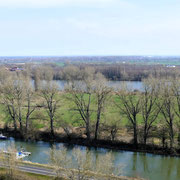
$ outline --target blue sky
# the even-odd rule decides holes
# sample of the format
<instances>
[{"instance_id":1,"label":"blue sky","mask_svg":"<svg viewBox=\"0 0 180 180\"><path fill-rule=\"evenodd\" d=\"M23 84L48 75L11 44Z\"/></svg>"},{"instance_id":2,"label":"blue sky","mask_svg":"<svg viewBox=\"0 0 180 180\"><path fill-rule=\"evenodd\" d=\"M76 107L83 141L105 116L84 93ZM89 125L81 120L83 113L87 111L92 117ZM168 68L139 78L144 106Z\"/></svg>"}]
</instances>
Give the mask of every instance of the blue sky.
<instances>
[{"instance_id":1,"label":"blue sky","mask_svg":"<svg viewBox=\"0 0 180 180\"><path fill-rule=\"evenodd\" d=\"M31 56L42 55L46 56L85 55L180 55L180 0L0 0L0 56Z\"/></svg>"}]
</instances>

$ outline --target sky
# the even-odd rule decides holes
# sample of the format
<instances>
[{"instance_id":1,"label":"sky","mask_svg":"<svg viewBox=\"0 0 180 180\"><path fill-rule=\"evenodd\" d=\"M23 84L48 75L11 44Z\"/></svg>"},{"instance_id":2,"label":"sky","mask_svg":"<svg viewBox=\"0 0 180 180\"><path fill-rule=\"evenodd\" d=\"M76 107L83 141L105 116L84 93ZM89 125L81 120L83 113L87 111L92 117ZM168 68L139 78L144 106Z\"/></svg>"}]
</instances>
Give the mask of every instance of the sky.
<instances>
[{"instance_id":1,"label":"sky","mask_svg":"<svg viewBox=\"0 0 180 180\"><path fill-rule=\"evenodd\" d=\"M0 0L0 56L63 56L94 55L180 55L180 0Z\"/></svg>"}]
</instances>

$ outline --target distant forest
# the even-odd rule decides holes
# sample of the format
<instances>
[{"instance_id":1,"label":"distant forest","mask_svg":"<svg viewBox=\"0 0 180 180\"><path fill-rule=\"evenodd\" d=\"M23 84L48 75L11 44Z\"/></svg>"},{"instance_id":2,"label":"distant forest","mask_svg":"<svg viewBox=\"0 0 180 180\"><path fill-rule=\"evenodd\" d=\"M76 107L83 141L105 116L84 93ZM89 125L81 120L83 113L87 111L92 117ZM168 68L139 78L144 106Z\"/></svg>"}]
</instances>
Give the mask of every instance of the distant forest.
<instances>
[{"instance_id":1,"label":"distant forest","mask_svg":"<svg viewBox=\"0 0 180 180\"><path fill-rule=\"evenodd\" d=\"M82 78L82 74L79 74L81 70L90 68L91 69L96 73L100 72L104 75L106 79L114 81L141 81L151 76L155 77L156 78L163 78L176 77L180 75L180 67L168 67L160 65L147 65L127 64L109 64L111 65L105 64L85 64L67 65L62 67L58 66L55 64L42 64L39 66L34 66L32 74L33 78L35 77L36 73L40 71L40 69L45 72L46 71L46 67L50 67L49 66L53 69L54 75L53 74L54 80L68 80L70 76L75 80L81 80ZM44 70L42 70L42 67L44 67ZM42 74L42 79L44 79L43 76ZM71 72L71 75L68 74Z\"/></svg>"},{"instance_id":2,"label":"distant forest","mask_svg":"<svg viewBox=\"0 0 180 180\"><path fill-rule=\"evenodd\" d=\"M59 57L40 57L0 57L0 62L1 66L5 66L7 68L14 68L12 67L18 68L22 70L27 70L28 65L30 70L33 80L38 73L42 74L41 77L43 80L43 72L40 73L40 71L46 71L46 67L52 68L54 73L53 76L55 80L67 80L69 70L71 73L71 78L74 78L76 80L81 80L82 78L80 74L79 75L80 70L89 68L93 68L96 73L99 72L103 74L108 80L119 81L141 81L146 78L150 76L161 78L172 77L179 75L180 69L180 57L176 56L172 57L158 56L152 57L154 56L91 56Z\"/></svg>"}]
</instances>

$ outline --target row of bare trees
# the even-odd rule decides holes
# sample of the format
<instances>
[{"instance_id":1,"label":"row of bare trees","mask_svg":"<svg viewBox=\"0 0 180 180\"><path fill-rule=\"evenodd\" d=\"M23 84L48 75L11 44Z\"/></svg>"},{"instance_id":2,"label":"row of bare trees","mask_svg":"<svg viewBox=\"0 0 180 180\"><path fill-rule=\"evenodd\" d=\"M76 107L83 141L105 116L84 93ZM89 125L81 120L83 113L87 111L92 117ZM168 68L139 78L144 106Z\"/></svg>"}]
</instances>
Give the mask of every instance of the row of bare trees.
<instances>
[{"instance_id":1,"label":"row of bare trees","mask_svg":"<svg viewBox=\"0 0 180 180\"><path fill-rule=\"evenodd\" d=\"M85 70L87 74L82 81L79 81L69 80L69 84L66 90L66 92L72 94L67 98L72 102L73 102L75 106L73 110L79 112L81 119L84 121L85 125L87 138L90 139L91 135L92 121L95 119L95 123L94 121L95 126L94 135L94 139L97 140L101 121L101 117L104 111L106 105L110 97L111 97L112 89L106 85L106 80L102 74L93 72L93 69L85 69ZM93 118L92 117L95 113L95 118Z\"/></svg>"},{"instance_id":2,"label":"row of bare trees","mask_svg":"<svg viewBox=\"0 0 180 180\"><path fill-rule=\"evenodd\" d=\"M64 103L68 104L68 113L75 113L78 115L79 121L82 121L85 128L87 139L92 139L93 137L96 141L101 136L101 132L109 131L113 141L116 138L119 128L124 127L121 123L122 119L127 119L133 133L133 142L136 147L140 141L146 144L153 133L157 138L161 140L164 147L168 139L169 144L172 149L179 133L180 126L180 83L179 79L159 79L151 77L145 80L142 92L133 92L124 86L117 90L114 90L108 86L105 78L102 74L98 73L92 68L88 68L81 69L81 80L78 81L74 80L74 73L70 67L70 73L67 69L67 84L65 89L63 92L59 90L57 83L53 81L53 70L48 68L36 70L36 78L34 86L28 68L23 72L8 72L4 70L0 70L0 80L1 106L8 118L12 122L15 132L19 127L20 132L27 136L32 135L32 129L35 125L35 121L43 119L44 112L48 118L48 122L51 136L54 137L55 131L55 127L63 127L66 133L69 133L68 127L73 126L71 122L64 127L63 126L64 122L58 115L62 110ZM114 115L114 111L119 112L119 117ZM107 112L110 114L108 119L105 121ZM40 79L43 75L44 80ZM157 132L153 132L155 128Z\"/></svg>"},{"instance_id":3,"label":"row of bare trees","mask_svg":"<svg viewBox=\"0 0 180 180\"><path fill-rule=\"evenodd\" d=\"M55 113L58 107L58 103L60 100L58 95L59 91L58 87L56 83L52 81L52 76L43 81L39 81L38 88L38 92L34 85L32 80L30 76L26 74L20 73L10 73L5 71L1 73L0 85L1 99L1 104L3 109L9 120L13 122L14 129L16 132L19 126L20 132L26 134L24 135L29 135L31 131L33 124L33 119L38 119L38 115L34 116L36 110L44 109L49 117L50 131L52 136L54 136L54 123ZM47 76L51 74L51 70L46 72ZM3 74L7 74L4 78Z\"/></svg>"},{"instance_id":4,"label":"row of bare trees","mask_svg":"<svg viewBox=\"0 0 180 180\"><path fill-rule=\"evenodd\" d=\"M166 133L163 133L162 137L163 147L165 139L169 136L170 146L172 149L174 145L174 139L179 128L180 119L179 118L180 110L179 106L180 92L180 84L178 79L160 80L161 79L148 78L144 83L144 87L143 92L139 92L133 93L126 90L123 90L117 93L119 101L120 102L116 104L122 114L124 114L132 125L134 138L134 144L137 145L138 143L138 134L140 127L143 133L139 135L143 137L143 142L145 145L153 127L156 127L156 131L166 131ZM161 132L157 132L159 139L161 135Z\"/></svg>"},{"instance_id":5,"label":"row of bare trees","mask_svg":"<svg viewBox=\"0 0 180 180\"><path fill-rule=\"evenodd\" d=\"M39 119L37 112L40 110L45 110L47 115L49 118L49 122L50 132L53 137L54 135L54 124L55 120L59 121L57 115L58 112L61 111L63 93L59 91L57 83L53 81L52 69L45 68L47 69L42 69L46 71L41 70L35 74L37 74L38 84L34 83L34 86L27 69L26 73L22 72L18 73L1 72L1 77L0 81L1 99L1 103L3 107L6 114L13 123L14 129L16 132L18 127L22 133L29 135L29 131L31 132L31 126L33 126L33 119ZM70 110L75 112L76 110L80 115L80 117L84 122L86 129L86 134L88 139L92 138L91 137L91 133L92 125L91 116L96 114L96 118L94 130L95 131L94 135L96 140L98 137L99 129L101 121L101 117L103 113L105 105L110 96L112 89L106 86L106 79L99 73L95 73L94 68L87 68L82 71L83 79L82 81L74 81L73 74L69 73L67 80L68 80L68 85L66 89L66 94L71 94L64 97L69 101L69 103L73 102L75 106ZM44 76L43 81L41 78L42 74ZM5 73L7 78L3 78Z\"/></svg>"},{"instance_id":6,"label":"row of bare trees","mask_svg":"<svg viewBox=\"0 0 180 180\"><path fill-rule=\"evenodd\" d=\"M112 89L108 87L106 82L104 78L101 74L97 73L93 73L87 69L86 72L90 72L90 75L82 81L72 81L69 87L68 92L72 95L68 98L75 104L75 110L79 112L80 116L84 122L86 128L87 138L90 139L91 131L95 132L94 137L95 141L97 138L100 125L101 121L101 117L103 114L107 104L113 101L113 106L119 110L120 116L127 118L133 130L133 141L135 146L137 146L139 137L143 139L142 142L146 145L148 138L149 138L153 128L156 127L156 129L161 128L166 130L165 136L164 133L162 137L163 147L166 140L168 136L170 143L170 147L173 148L174 144L174 138L178 128L179 128L180 100L180 84L178 79L159 79L151 77L147 79L142 83L144 84L142 92L133 92L126 87L127 86L123 87L117 91L113 91ZM117 126L113 125L111 131L113 137L117 132ZM95 124L95 130L92 130L90 124ZM161 132L157 135L158 139L161 136ZM96 112L96 118L94 118L93 113Z\"/></svg>"}]
</instances>

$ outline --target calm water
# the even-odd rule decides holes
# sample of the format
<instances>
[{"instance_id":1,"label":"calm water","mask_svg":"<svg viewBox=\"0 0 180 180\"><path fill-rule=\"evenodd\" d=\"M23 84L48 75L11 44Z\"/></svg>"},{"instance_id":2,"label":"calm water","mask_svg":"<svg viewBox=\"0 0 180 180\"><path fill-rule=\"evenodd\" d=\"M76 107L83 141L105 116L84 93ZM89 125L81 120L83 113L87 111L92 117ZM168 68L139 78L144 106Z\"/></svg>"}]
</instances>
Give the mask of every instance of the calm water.
<instances>
[{"instance_id":1,"label":"calm water","mask_svg":"<svg viewBox=\"0 0 180 180\"><path fill-rule=\"evenodd\" d=\"M112 87L116 90L123 87L125 85L126 85L128 89L134 91L134 90L143 91L143 83L140 81L108 81L108 85L111 87Z\"/></svg>"},{"instance_id":2,"label":"calm water","mask_svg":"<svg viewBox=\"0 0 180 180\"><path fill-rule=\"evenodd\" d=\"M108 80L107 85L110 87L114 88L116 90L122 87L126 84L126 86L129 90L134 91L134 90L143 91L143 83L140 81L109 81ZM64 90L65 87L67 83L65 80L53 80L56 81L58 83L59 87L60 90ZM34 87L34 80L32 80L32 83Z\"/></svg>"},{"instance_id":3,"label":"calm water","mask_svg":"<svg viewBox=\"0 0 180 180\"><path fill-rule=\"evenodd\" d=\"M180 178L180 158L172 157L167 157L158 155L154 155L146 153L138 153L126 151L109 150L102 148L94 149L96 148L91 148L90 151L92 152L94 157L98 157L98 155L101 155L106 153L107 152L111 152L115 159L114 163L116 164L114 165L124 165L123 171L122 175L133 177L139 176L150 180L179 180ZM16 141L15 142L13 138L8 139L10 140L1 141L0 139L0 149L6 149L10 144L14 143L17 149L20 149L21 145L27 151L29 151L33 154L25 159L34 162L47 164L49 161L48 153L52 145L52 144L45 142L40 141L38 142L30 142ZM61 143L57 143L58 148L66 147L69 153L71 152L73 148L80 148L83 154L87 151L87 147L77 146L69 146L65 144Z\"/></svg>"},{"instance_id":4,"label":"calm water","mask_svg":"<svg viewBox=\"0 0 180 180\"><path fill-rule=\"evenodd\" d=\"M143 83L139 81L108 81L107 85L110 87L114 87L112 88L117 89L121 88L125 83L128 89L133 91L136 90L142 91L143 87ZM66 86L66 81L60 80L56 80L56 83L57 81L60 89L60 90L64 90L65 84Z\"/></svg>"}]
</instances>

